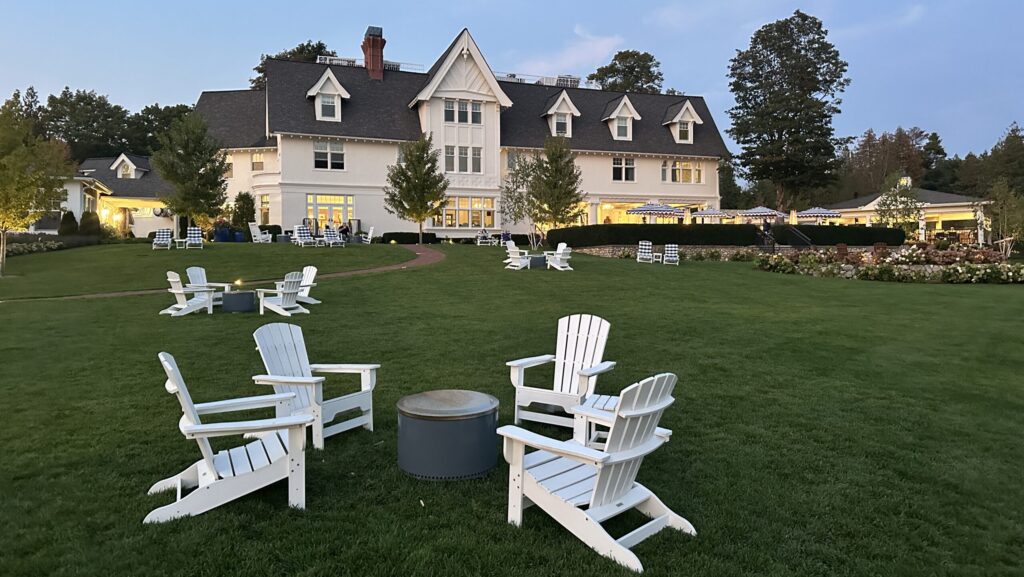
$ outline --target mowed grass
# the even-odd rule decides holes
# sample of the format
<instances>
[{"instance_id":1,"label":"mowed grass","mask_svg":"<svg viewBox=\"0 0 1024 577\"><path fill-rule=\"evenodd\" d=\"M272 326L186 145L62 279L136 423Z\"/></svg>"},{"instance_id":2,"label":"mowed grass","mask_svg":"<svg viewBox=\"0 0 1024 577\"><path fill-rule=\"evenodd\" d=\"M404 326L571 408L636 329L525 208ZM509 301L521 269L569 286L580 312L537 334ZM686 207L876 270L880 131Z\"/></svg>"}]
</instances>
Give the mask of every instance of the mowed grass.
<instances>
[{"instance_id":1,"label":"mowed grass","mask_svg":"<svg viewBox=\"0 0 1024 577\"><path fill-rule=\"evenodd\" d=\"M226 282L283 278L284 274L307 264L317 266L321 273L349 271L399 263L416 257L411 251L392 245L355 245L342 248L311 247L301 248L289 244L207 243L203 250L153 250L149 244L134 243L96 246L14 257L8 260L7 277L0 281L0 299L51 297L106 292L167 288L166 271L175 269L184 279L186 267L204 266L211 281Z\"/></svg>"},{"instance_id":2,"label":"mowed grass","mask_svg":"<svg viewBox=\"0 0 1024 577\"><path fill-rule=\"evenodd\" d=\"M455 387L486 391L501 399L500 423L510 423L513 394L504 361L553 351L556 319L576 311L600 314L613 324L605 357L620 364L599 382L598 391L610 393L655 372L673 371L681 378L662 425L675 431L671 441L645 460L637 478L698 528L696 539L667 529L634 548L649 575L725 576L808 575L1020 575L1024 538L1022 321L1024 293L1016 286L902 285L760 273L747 263L685 263L677 268L574 255L575 272L503 271L500 248L443 247L449 258L430 267L322 281L315 293L325 302L300 318L313 362L380 362L375 432L359 430L328 439L324 452L307 452L307 510L289 510L284 482L196 517L153 526L140 523L148 511L173 500L173 493L146 496L148 486L199 459L198 447L177 431L180 408L164 390L157 352L174 354L197 402L268 392L249 381L262 368L250 334L262 324L282 319L245 314L157 318L168 298L158 295L98 300L0 303L0 403L5 411L0 423L0 517L5 521L0 573L12 575L629 575L628 571L587 548L535 507L526 511L522 529L506 524L507 468L503 463L484 480L433 484L408 478L396 467L396 400L421 390ZM640 522L632 515L610 525L622 535ZM354 389L355 380L329 380L332 391ZM551 372L527 373L530 384L543 385ZM316 253L294 250L293 269ZM568 438L568 430L531 426L536 431ZM237 270L262 266L256 251ZM83 273L65 278L71 284L91 282Z\"/></svg>"}]
</instances>

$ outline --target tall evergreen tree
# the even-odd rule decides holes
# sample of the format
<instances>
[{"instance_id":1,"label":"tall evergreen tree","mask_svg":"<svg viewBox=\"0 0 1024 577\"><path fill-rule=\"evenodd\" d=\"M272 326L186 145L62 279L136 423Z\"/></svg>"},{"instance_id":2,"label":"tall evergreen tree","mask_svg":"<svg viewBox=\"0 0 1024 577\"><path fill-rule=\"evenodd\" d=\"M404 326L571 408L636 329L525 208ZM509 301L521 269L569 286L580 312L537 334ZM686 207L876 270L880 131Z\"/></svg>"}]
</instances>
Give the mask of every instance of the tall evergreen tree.
<instances>
[{"instance_id":1,"label":"tall evergreen tree","mask_svg":"<svg viewBox=\"0 0 1024 577\"><path fill-rule=\"evenodd\" d=\"M209 135L205 124L198 114L191 113L173 122L168 132L159 136L160 149L152 156L152 163L161 177L175 187L173 192L160 198L176 214L187 216L190 221L201 216L213 217L220 213L226 200L226 182L224 176L226 164L218 143Z\"/></svg>"},{"instance_id":2,"label":"tall evergreen tree","mask_svg":"<svg viewBox=\"0 0 1024 577\"><path fill-rule=\"evenodd\" d=\"M735 168L731 162L723 159L718 163L718 173L720 204L721 208L739 208L743 201L743 192L736 180L735 175Z\"/></svg>"},{"instance_id":3,"label":"tall evergreen tree","mask_svg":"<svg viewBox=\"0 0 1024 577\"><path fill-rule=\"evenodd\" d=\"M791 17L768 24L755 32L747 49L738 51L730 63L729 78L736 105L728 111L732 121L729 133L743 149L737 160L749 180L769 180L775 185L776 207L780 210L788 210L793 194L829 184L834 178L834 171L838 165L836 149L846 141L835 137L832 118L840 112L840 95L851 82L846 76L848 66L829 39L821 21L798 10Z\"/></svg>"},{"instance_id":4,"label":"tall evergreen tree","mask_svg":"<svg viewBox=\"0 0 1024 577\"><path fill-rule=\"evenodd\" d=\"M1005 134L992 148L987 159L987 171L989 180L993 182L997 179L1001 178L1006 180L1006 184L1018 194L1024 195L1024 133L1019 125L1015 121L1008 128Z\"/></svg>"},{"instance_id":5,"label":"tall evergreen tree","mask_svg":"<svg viewBox=\"0 0 1024 577\"><path fill-rule=\"evenodd\" d=\"M401 219L418 223L419 243L423 243L423 223L429 218L440 217L447 202L446 192L449 182L439 169L439 150L434 149L431 135L424 134L417 141L401 144L402 161L387 167L387 186L384 190L384 206L386 211L397 216Z\"/></svg>"},{"instance_id":6,"label":"tall evergreen tree","mask_svg":"<svg viewBox=\"0 0 1024 577\"><path fill-rule=\"evenodd\" d=\"M550 137L546 139L543 153L537 160L528 188L528 211L534 223L547 228L570 225L577 221L586 213L585 202L585 194L581 188L581 170L576 164L567 139L560 137Z\"/></svg>"},{"instance_id":7,"label":"tall evergreen tree","mask_svg":"<svg viewBox=\"0 0 1024 577\"><path fill-rule=\"evenodd\" d=\"M603 90L638 93L660 93L664 76L660 70L660 63L651 53L634 50L625 50L617 52L609 64L601 67L587 77L589 81L597 83Z\"/></svg>"},{"instance_id":8,"label":"tall evergreen tree","mask_svg":"<svg viewBox=\"0 0 1024 577\"><path fill-rule=\"evenodd\" d=\"M249 80L251 89L266 89L266 59L271 58L305 62L315 62L318 56L337 56L336 52L327 48L325 42L308 40L296 46L273 55L262 54L258 65L253 68L257 75Z\"/></svg>"}]
</instances>

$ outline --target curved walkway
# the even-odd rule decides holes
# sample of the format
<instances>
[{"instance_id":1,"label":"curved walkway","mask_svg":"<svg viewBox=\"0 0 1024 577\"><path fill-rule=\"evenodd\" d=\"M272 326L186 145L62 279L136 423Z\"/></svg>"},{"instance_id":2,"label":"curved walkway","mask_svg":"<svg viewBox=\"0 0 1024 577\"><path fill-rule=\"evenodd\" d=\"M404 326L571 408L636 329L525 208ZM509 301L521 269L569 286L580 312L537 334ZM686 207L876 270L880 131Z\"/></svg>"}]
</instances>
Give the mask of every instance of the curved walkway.
<instances>
[{"instance_id":1,"label":"curved walkway","mask_svg":"<svg viewBox=\"0 0 1024 577\"><path fill-rule=\"evenodd\" d=\"M348 277L374 273L400 270L425 266L435 264L443 260L446 255L442 252L424 245L399 245L416 254L416 257L409 261L373 268L318 274L318 279L330 279ZM3 302L25 301L76 300L125 297L123 296L132 296L162 294L166 293L168 289L147 289L141 290L111 292L36 298L9 299ZM280 278L246 281L246 285L261 285L275 283Z\"/></svg>"}]
</instances>

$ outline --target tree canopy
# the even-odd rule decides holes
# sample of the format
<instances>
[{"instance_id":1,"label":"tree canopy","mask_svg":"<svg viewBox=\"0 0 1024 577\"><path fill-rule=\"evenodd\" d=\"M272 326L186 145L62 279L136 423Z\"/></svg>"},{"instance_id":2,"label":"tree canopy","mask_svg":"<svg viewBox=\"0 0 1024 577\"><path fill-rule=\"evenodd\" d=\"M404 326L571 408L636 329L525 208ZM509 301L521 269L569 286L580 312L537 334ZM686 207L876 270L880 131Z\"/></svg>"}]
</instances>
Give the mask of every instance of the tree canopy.
<instances>
[{"instance_id":1,"label":"tree canopy","mask_svg":"<svg viewBox=\"0 0 1024 577\"><path fill-rule=\"evenodd\" d=\"M315 62L318 56L337 56L336 52L327 48L326 44L320 40L315 42L310 39L294 47L277 53L273 55L262 54L258 65L253 68L257 75L249 80L251 89L264 89L266 85L266 59L271 58L305 62Z\"/></svg>"},{"instance_id":2,"label":"tree canopy","mask_svg":"<svg viewBox=\"0 0 1024 577\"><path fill-rule=\"evenodd\" d=\"M846 76L848 66L829 39L821 21L798 10L791 17L765 25L754 33L748 48L737 52L729 65L730 88L737 103L728 112L733 124L728 132L743 149L736 158L748 180L769 181L775 186L776 209L787 210L793 202L793 195L826 185L832 181L839 163L835 150L846 141L835 137L831 118L840 112L840 95L851 82Z\"/></svg>"},{"instance_id":3,"label":"tree canopy","mask_svg":"<svg viewBox=\"0 0 1024 577\"><path fill-rule=\"evenodd\" d=\"M439 151L434 149L431 135L423 134L419 140L401 144L401 161L387 167L387 185L384 190L384 206L386 211L397 216L401 219L418 223L419 241L422 244L423 224L428 218L440 217L447 202L446 192L449 182L439 169Z\"/></svg>"},{"instance_id":4,"label":"tree canopy","mask_svg":"<svg viewBox=\"0 0 1024 577\"><path fill-rule=\"evenodd\" d=\"M572 225L586 213L585 202L585 194L581 188L581 170L576 164L567 139L560 137L548 137L545 142L543 154L536 159L528 186L528 211L533 222L543 227L553 227Z\"/></svg>"},{"instance_id":5,"label":"tree canopy","mask_svg":"<svg viewBox=\"0 0 1024 577\"><path fill-rule=\"evenodd\" d=\"M161 177L174 187L174 191L160 198L173 212L193 220L197 217L213 217L220 213L226 200L226 182L224 176L226 164L218 143L208 134L206 125L197 113L193 112L173 122L169 130L158 137L160 148L152 157L152 163Z\"/></svg>"},{"instance_id":6,"label":"tree canopy","mask_svg":"<svg viewBox=\"0 0 1024 577\"><path fill-rule=\"evenodd\" d=\"M625 50L617 52L610 63L599 68L587 77L589 81L597 83L604 90L639 93L661 93L663 75L660 69L660 63L651 53L634 50Z\"/></svg>"}]
</instances>

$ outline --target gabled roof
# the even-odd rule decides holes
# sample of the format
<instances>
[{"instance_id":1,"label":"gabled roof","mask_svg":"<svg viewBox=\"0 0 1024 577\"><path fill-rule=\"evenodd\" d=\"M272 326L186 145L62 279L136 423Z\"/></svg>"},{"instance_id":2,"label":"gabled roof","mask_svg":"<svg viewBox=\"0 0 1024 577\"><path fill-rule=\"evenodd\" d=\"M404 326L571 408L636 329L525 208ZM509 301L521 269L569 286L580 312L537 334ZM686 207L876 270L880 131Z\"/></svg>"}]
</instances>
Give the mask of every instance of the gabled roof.
<instances>
[{"instance_id":1,"label":"gabled roof","mask_svg":"<svg viewBox=\"0 0 1024 577\"><path fill-rule=\"evenodd\" d=\"M448 71L460 55L473 58L488 85L501 106L510 107L514 104L502 90L497 80L467 28L464 28L430 69L427 74L423 87L407 106L412 107L421 101L429 100Z\"/></svg>"},{"instance_id":2,"label":"gabled roof","mask_svg":"<svg viewBox=\"0 0 1024 577\"><path fill-rule=\"evenodd\" d=\"M609 120L620 115L623 108L627 109L631 117L636 120L641 120L641 117L631 102L628 95L624 94L608 102L603 111L601 121Z\"/></svg>"},{"instance_id":3,"label":"gabled roof","mask_svg":"<svg viewBox=\"0 0 1024 577\"><path fill-rule=\"evenodd\" d=\"M123 154L117 157L106 157L88 158L81 162L76 176L90 178L97 181L105 188L112 192L111 196L122 198L156 198L161 195L173 192L173 187L159 176L156 170L151 170L150 158L146 156L127 154ZM118 178L115 168L121 158L128 158L138 168L144 167L145 172L139 177L131 179Z\"/></svg>"},{"instance_id":4,"label":"gabled roof","mask_svg":"<svg viewBox=\"0 0 1024 577\"><path fill-rule=\"evenodd\" d=\"M674 104L666 109L665 115L663 119L662 125L665 125L678 122L688 113L695 124L703 124L701 117L694 111L693 107L688 98L684 100Z\"/></svg>"},{"instance_id":5,"label":"gabled roof","mask_svg":"<svg viewBox=\"0 0 1024 577\"><path fill-rule=\"evenodd\" d=\"M545 112L541 115L545 117L555 113L562 102L566 102L569 108L570 113L575 117L579 117L580 113L565 90L562 90L561 92L554 95L545 103Z\"/></svg>"},{"instance_id":6,"label":"gabled roof","mask_svg":"<svg viewBox=\"0 0 1024 577\"><path fill-rule=\"evenodd\" d=\"M981 198L938 191L916 188L910 189L917 197L919 201L928 205L957 204L972 204L985 201ZM859 197L830 205L826 208L835 209L856 209L865 208L877 200L883 193L875 193L875 194Z\"/></svg>"},{"instance_id":7,"label":"gabled roof","mask_svg":"<svg viewBox=\"0 0 1024 577\"><path fill-rule=\"evenodd\" d=\"M136 170L147 172L150 170L149 157L137 155L130 155L123 152L120 156L116 157L109 167L109 169L116 172L120 164L127 162Z\"/></svg>"},{"instance_id":8,"label":"gabled roof","mask_svg":"<svg viewBox=\"0 0 1024 577\"><path fill-rule=\"evenodd\" d=\"M313 97L322 91L325 84L330 83L333 88L335 93L341 96L341 98L346 99L350 98L350 95L343 86L337 79L331 69L327 68L317 83L312 86L307 93L307 97Z\"/></svg>"},{"instance_id":9,"label":"gabled roof","mask_svg":"<svg viewBox=\"0 0 1024 577\"><path fill-rule=\"evenodd\" d=\"M266 90L243 90L217 91L202 92L194 110L205 120L211 135L225 148L251 148L275 146L274 139L267 139L266 110Z\"/></svg>"}]
</instances>

